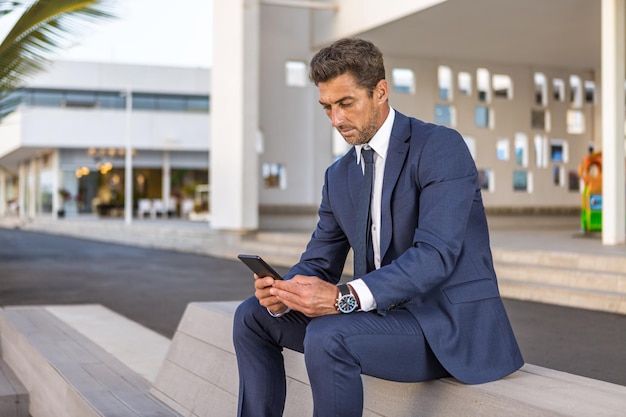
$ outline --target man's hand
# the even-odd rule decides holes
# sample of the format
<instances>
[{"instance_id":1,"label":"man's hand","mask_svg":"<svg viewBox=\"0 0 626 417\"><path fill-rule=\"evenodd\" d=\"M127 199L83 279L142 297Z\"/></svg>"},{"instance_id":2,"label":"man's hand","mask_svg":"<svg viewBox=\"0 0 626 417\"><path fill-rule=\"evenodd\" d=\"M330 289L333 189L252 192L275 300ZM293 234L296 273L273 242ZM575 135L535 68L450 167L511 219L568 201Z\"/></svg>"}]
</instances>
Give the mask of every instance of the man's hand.
<instances>
[{"instance_id":1,"label":"man's hand","mask_svg":"<svg viewBox=\"0 0 626 417\"><path fill-rule=\"evenodd\" d=\"M271 288L266 288L262 291L268 291L273 300L275 300L277 304L281 304L294 310L299 311L309 317L314 317L338 313L335 306L339 291L336 286L317 277L309 276L297 275L288 280L274 280Z\"/></svg>"},{"instance_id":2,"label":"man's hand","mask_svg":"<svg viewBox=\"0 0 626 417\"><path fill-rule=\"evenodd\" d=\"M261 306L265 307L273 313L276 314L281 314L287 311L287 306L278 300L274 295L270 294L270 290L275 282L280 282L271 277L260 277L254 273L255 283L255 295Z\"/></svg>"}]
</instances>

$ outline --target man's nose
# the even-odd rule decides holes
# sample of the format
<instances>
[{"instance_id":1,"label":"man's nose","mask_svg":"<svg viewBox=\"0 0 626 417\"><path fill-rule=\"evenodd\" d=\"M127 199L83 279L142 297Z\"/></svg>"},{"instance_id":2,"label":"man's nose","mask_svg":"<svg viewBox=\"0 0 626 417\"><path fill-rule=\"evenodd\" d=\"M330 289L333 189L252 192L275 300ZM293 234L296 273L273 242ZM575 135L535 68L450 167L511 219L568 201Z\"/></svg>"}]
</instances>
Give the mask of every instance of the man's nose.
<instances>
[{"instance_id":1,"label":"man's nose","mask_svg":"<svg viewBox=\"0 0 626 417\"><path fill-rule=\"evenodd\" d=\"M334 109L331 113L330 117L332 126L334 127L338 127L339 126L343 123L344 119L343 113L339 110L338 109Z\"/></svg>"}]
</instances>

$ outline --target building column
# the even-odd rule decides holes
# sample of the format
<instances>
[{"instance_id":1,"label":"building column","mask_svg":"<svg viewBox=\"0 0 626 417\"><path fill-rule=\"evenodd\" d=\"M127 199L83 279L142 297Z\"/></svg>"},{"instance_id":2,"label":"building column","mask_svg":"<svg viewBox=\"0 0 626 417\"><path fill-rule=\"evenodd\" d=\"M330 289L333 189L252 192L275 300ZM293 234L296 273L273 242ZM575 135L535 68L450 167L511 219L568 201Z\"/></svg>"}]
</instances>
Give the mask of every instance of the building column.
<instances>
[{"instance_id":1,"label":"building column","mask_svg":"<svg viewBox=\"0 0 626 417\"><path fill-rule=\"evenodd\" d=\"M601 11L601 39L602 113L602 172L603 176L602 233L602 244L607 245L620 245L625 243L626 228L625 191L624 113L625 109L624 101L625 97L624 89L625 69L625 19L626 15L625 0L602 0Z\"/></svg>"},{"instance_id":2,"label":"building column","mask_svg":"<svg viewBox=\"0 0 626 417\"><path fill-rule=\"evenodd\" d=\"M26 219L27 189L27 166L24 162L20 162L18 168L18 207L19 219Z\"/></svg>"},{"instance_id":3,"label":"building column","mask_svg":"<svg viewBox=\"0 0 626 417\"><path fill-rule=\"evenodd\" d=\"M170 151L163 151L162 168L162 199L166 210L166 214L170 207L171 185L171 179L170 156Z\"/></svg>"},{"instance_id":4,"label":"building column","mask_svg":"<svg viewBox=\"0 0 626 417\"><path fill-rule=\"evenodd\" d=\"M59 149L53 151L50 155L50 164L53 172L52 185L52 217L56 219L58 215L59 210L63 208L64 201L60 198L60 192L62 188L62 182L61 178L62 172L60 171L59 154Z\"/></svg>"},{"instance_id":5,"label":"building column","mask_svg":"<svg viewBox=\"0 0 626 417\"><path fill-rule=\"evenodd\" d=\"M132 146L132 92L130 88L125 89L125 172L125 180L124 213L124 221L126 225L132 224L133 214L133 192L134 180L133 169Z\"/></svg>"},{"instance_id":6,"label":"building column","mask_svg":"<svg viewBox=\"0 0 626 417\"><path fill-rule=\"evenodd\" d=\"M226 230L256 230L258 226L259 179L258 158L255 142L259 124L258 98L259 94L259 24L260 17L259 0L213 1L213 28L214 32L213 57L211 89L211 123L210 182L211 186L210 199L211 214L210 223L212 228Z\"/></svg>"},{"instance_id":7,"label":"building column","mask_svg":"<svg viewBox=\"0 0 626 417\"><path fill-rule=\"evenodd\" d=\"M0 218L4 217L6 215L7 209L7 202L6 179L6 175L4 170L0 169Z\"/></svg>"},{"instance_id":8,"label":"building column","mask_svg":"<svg viewBox=\"0 0 626 417\"><path fill-rule=\"evenodd\" d=\"M31 159L29 164L27 188L28 198L29 203L27 209L27 214L28 218L33 219L37 216L38 208L37 188L38 178L38 160L34 158Z\"/></svg>"}]
</instances>

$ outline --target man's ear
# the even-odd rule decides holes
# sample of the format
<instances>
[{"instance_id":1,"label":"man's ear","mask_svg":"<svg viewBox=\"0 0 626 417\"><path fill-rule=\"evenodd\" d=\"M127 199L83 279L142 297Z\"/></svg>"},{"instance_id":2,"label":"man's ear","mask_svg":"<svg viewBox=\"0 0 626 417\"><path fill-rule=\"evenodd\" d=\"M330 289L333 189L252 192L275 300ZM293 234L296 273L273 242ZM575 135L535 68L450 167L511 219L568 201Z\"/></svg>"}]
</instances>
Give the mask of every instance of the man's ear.
<instances>
[{"instance_id":1,"label":"man's ear","mask_svg":"<svg viewBox=\"0 0 626 417\"><path fill-rule=\"evenodd\" d=\"M387 81L383 79L379 81L374 90L374 96L377 101L381 103L386 102L388 99L388 86Z\"/></svg>"}]
</instances>

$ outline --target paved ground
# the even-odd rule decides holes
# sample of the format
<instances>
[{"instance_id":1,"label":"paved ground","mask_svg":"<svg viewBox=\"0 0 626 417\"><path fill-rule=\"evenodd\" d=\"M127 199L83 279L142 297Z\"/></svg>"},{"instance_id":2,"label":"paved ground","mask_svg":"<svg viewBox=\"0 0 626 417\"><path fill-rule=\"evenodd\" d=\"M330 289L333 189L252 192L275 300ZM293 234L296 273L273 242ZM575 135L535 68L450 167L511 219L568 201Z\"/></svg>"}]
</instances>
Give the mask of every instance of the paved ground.
<instances>
[{"instance_id":1,"label":"paved ground","mask_svg":"<svg viewBox=\"0 0 626 417\"><path fill-rule=\"evenodd\" d=\"M99 303L167 337L172 336L187 304L193 301L240 300L252 293L251 278L245 266L238 261L183 253L126 246L24 231L0 228L0 305ZM619 384L626 385L626 316L511 300L504 300L526 362ZM285 268L276 268L281 272L285 272Z\"/></svg>"}]
</instances>

